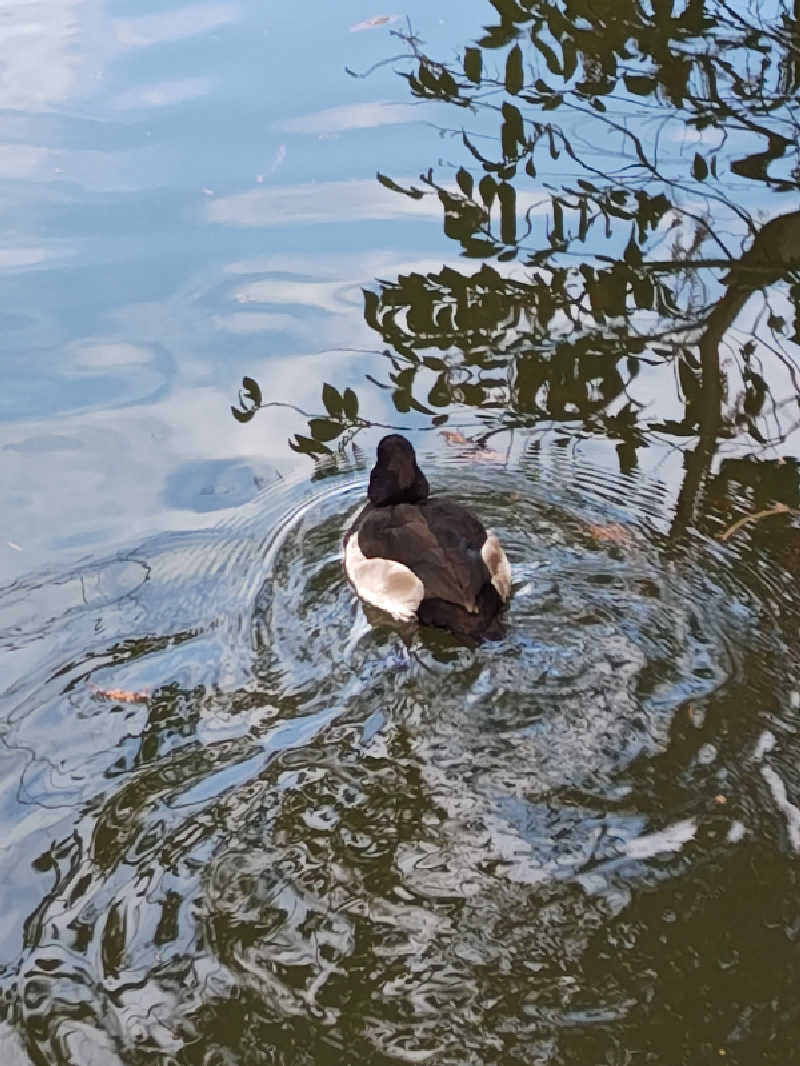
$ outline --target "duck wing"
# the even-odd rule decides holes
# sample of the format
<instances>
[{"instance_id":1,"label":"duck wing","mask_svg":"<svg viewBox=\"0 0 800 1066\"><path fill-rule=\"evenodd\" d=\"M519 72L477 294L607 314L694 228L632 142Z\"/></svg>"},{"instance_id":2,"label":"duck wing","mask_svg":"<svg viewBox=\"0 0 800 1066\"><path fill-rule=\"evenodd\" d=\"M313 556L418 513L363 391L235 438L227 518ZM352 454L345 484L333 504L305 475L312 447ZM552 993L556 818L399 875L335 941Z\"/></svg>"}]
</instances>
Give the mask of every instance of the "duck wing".
<instances>
[{"instance_id":1,"label":"duck wing","mask_svg":"<svg viewBox=\"0 0 800 1066\"><path fill-rule=\"evenodd\" d=\"M457 504L441 499L418 504L400 504L376 508L368 505L347 536L357 533L359 548L365 557L392 560L409 568L423 583L425 600L436 599L451 603L471 613L476 613L478 596L483 587L491 581L491 576L481 556L481 551L487 536L485 529L475 517Z\"/></svg>"}]
</instances>

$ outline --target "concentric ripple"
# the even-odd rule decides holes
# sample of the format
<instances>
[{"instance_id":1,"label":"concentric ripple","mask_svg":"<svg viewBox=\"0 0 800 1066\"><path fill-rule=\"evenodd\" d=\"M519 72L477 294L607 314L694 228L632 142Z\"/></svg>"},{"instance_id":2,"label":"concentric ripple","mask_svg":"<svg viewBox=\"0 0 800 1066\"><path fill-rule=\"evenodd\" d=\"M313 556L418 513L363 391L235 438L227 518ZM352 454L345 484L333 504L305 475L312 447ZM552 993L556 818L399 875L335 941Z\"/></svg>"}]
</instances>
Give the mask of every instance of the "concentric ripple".
<instances>
[{"instance_id":1,"label":"concentric ripple","mask_svg":"<svg viewBox=\"0 0 800 1066\"><path fill-rule=\"evenodd\" d=\"M0 595L5 674L0 790L5 855L0 945L7 1020L35 1062L136 1064L611 1062L620 1047L648 1055L647 1004L678 995L674 977L716 928L711 950L726 960L732 1014L716 1038L762 1039L769 987L743 1023L735 1004L749 949L734 915L721 926L712 919L733 866L754 862L751 882L791 851L800 833L784 739L797 722L800 701L777 666L783 637L755 582L733 577L731 553L696 536L677 547L669 541L666 494L652 480L618 478L540 453L511 470L443 463L430 471L435 486L460 497L500 533L513 565L514 589L505 639L471 650L446 637L365 614L342 575L340 539L364 497L363 476L334 477L312 492L296 484L242 508L236 519L201 533L153 539L105 562L89 561L67 575L33 577ZM663 971L652 948L671 926L675 961ZM781 888L762 915L765 929L784 903Z\"/></svg>"}]
</instances>

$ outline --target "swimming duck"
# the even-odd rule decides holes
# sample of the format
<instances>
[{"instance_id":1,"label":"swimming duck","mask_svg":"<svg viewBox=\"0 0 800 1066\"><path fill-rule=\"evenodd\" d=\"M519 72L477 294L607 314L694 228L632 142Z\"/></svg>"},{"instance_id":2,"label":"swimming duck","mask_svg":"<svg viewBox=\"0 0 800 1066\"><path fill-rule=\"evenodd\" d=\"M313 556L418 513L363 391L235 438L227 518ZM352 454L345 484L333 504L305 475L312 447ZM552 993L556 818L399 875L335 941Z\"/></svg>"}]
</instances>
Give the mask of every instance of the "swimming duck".
<instances>
[{"instance_id":1,"label":"swimming duck","mask_svg":"<svg viewBox=\"0 0 800 1066\"><path fill-rule=\"evenodd\" d=\"M499 616L511 590L511 568L498 538L465 508L446 498L429 498L429 483L417 464L412 444L400 434L386 435L377 446L377 461L370 474L367 503L344 538L344 564L347 575L361 599L404 622L417 618L421 623L447 629L458 637L471 641L500 636Z\"/></svg>"}]
</instances>

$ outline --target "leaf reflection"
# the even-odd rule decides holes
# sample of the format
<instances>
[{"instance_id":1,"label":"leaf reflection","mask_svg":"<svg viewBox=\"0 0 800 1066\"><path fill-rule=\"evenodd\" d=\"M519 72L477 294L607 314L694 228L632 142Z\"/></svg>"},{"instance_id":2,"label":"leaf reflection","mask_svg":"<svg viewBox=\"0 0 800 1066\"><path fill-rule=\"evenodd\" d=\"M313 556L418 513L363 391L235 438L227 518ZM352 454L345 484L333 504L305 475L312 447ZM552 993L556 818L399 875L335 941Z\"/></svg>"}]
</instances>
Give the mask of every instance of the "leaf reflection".
<instances>
[{"instance_id":1,"label":"leaf reflection","mask_svg":"<svg viewBox=\"0 0 800 1066\"><path fill-rule=\"evenodd\" d=\"M741 12L715 0L644 8L630 0L621 4L492 0L495 22L453 62L431 56L411 29L391 31L406 46L406 58L392 61L414 97L458 107L456 127L441 131L464 149L460 162L421 173L418 186L404 187L386 174L377 179L403 196L438 198L444 231L465 258L483 260L477 269L444 266L440 271L402 275L364 291L364 319L382 341L384 369L367 374L369 381L390 391L396 411L434 429L459 412L473 415L473 438L483 443L496 432L552 424L614 440L623 472L636 467L638 450L656 438L686 452L686 470L678 527L691 520L721 440L738 440L745 450L781 444L800 423L796 322L800 296L800 211L786 211L783 193L798 191L797 60L798 18L784 6L772 14L756 4ZM346 446L366 426L351 387L346 406L334 385L324 385L321 413L308 415L308 433L295 436L290 447L318 459ZM261 401L246 379L236 418L251 418ZM673 397L669 414L651 410L651 394ZM648 390L638 383L646 368Z\"/></svg>"}]
</instances>

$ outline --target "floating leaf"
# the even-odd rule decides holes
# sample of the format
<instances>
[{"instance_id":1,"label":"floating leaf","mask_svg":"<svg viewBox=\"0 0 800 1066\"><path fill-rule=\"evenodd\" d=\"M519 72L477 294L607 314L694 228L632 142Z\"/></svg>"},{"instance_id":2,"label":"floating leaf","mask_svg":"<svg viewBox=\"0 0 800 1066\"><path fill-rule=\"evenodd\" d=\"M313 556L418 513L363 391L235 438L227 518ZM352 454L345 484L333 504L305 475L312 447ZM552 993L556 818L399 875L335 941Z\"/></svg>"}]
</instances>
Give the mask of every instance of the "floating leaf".
<instances>
[{"instance_id":1,"label":"floating leaf","mask_svg":"<svg viewBox=\"0 0 800 1066\"><path fill-rule=\"evenodd\" d=\"M609 543L624 546L629 545L633 539L630 530L620 523L614 522L602 524L587 524L587 530L594 541L598 543Z\"/></svg>"},{"instance_id":2,"label":"floating leaf","mask_svg":"<svg viewBox=\"0 0 800 1066\"><path fill-rule=\"evenodd\" d=\"M350 27L350 32L355 32L367 30L392 23L398 20L401 17L398 15L376 15L355 24Z\"/></svg>"}]
</instances>

